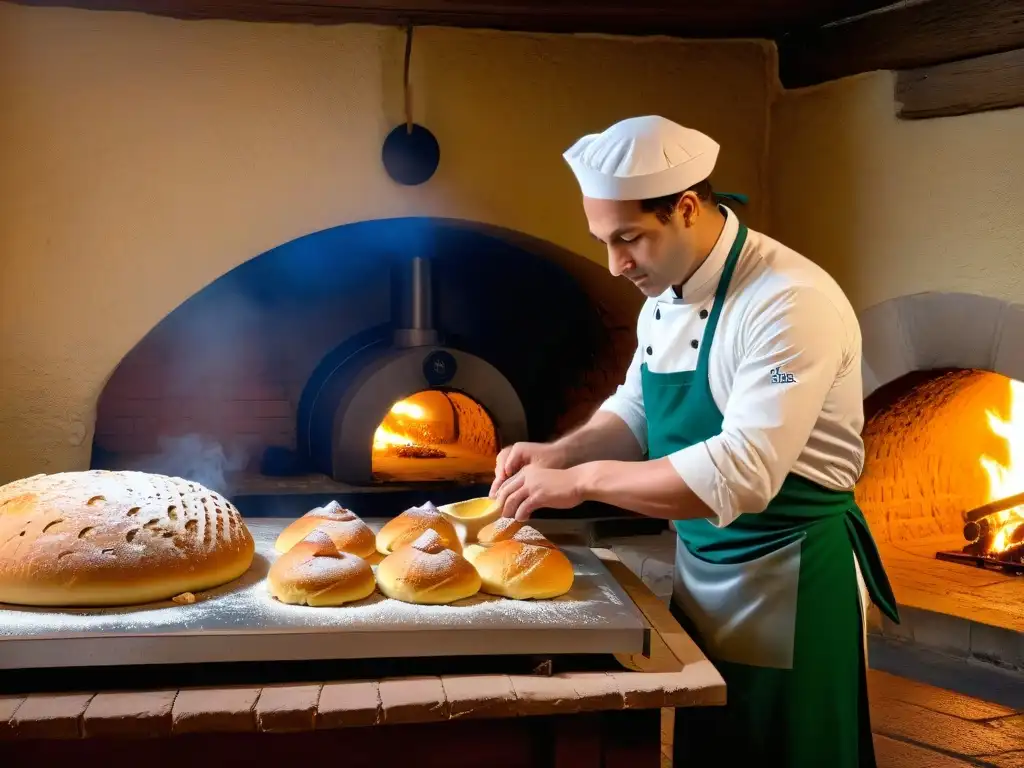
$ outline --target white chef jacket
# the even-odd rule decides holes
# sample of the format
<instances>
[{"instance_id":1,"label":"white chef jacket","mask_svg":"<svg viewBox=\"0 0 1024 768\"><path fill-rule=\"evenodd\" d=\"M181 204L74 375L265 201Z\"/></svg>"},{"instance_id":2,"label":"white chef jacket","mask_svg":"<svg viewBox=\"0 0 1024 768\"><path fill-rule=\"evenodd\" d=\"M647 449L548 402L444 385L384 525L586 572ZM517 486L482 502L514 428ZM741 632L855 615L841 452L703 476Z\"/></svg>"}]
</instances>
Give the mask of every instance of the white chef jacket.
<instances>
[{"instance_id":1,"label":"white chef jacket","mask_svg":"<svg viewBox=\"0 0 1024 768\"><path fill-rule=\"evenodd\" d=\"M684 481L717 516L712 522L722 528L742 514L763 512L790 471L830 489L852 490L864 466L864 449L861 432L864 423L861 360L861 333L855 312L837 283L815 263L763 234L749 230L725 300L709 358L709 382L713 398L724 418L721 434L667 457ZM599 408L621 416L645 451L648 445L640 369L644 362L653 374L695 370L701 339L729 250L736 239L739 223L735 214L722 205L727 220L721 236L705 262L682 287L680 299L671 288L657 298L647 298L637 322L638 345L623 384Z\"/></svg>"}]
</instances>

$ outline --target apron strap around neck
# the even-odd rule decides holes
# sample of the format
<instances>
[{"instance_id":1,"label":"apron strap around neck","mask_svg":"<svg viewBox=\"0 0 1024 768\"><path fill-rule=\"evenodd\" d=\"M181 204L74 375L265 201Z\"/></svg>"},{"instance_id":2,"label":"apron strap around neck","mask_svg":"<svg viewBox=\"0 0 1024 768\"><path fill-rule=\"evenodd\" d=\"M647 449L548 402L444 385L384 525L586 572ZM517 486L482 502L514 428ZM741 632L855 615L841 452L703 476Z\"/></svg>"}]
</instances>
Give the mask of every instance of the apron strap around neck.
<instances>
[{"instance_id":1,"label":"apron strap around neck","mask_svg":"<svg viewBox=\"0 0 1024 768\"><path fill-rule=\"evenodd\" d=\"M736 237L727 257L716 291L713 304L706 329L703 335L698 360L697 369L705 369L708 363L711 344L715 334L725 298L726 298L731 280L747 237L748 230L745 224L740 222Z\"/></svg>"},{"instance_id":2,"label":"apron strap around neck","mask_svg":"<svg viewBox=\"0 0 1024 768\"><path fill-rule=\"evenodd\" d=\"M749 196L745 194L739 193L715 192L714 194L716 198L730 200L734 201L742 205L747 205L749 202Z\"/></svg>"}]
</instances>

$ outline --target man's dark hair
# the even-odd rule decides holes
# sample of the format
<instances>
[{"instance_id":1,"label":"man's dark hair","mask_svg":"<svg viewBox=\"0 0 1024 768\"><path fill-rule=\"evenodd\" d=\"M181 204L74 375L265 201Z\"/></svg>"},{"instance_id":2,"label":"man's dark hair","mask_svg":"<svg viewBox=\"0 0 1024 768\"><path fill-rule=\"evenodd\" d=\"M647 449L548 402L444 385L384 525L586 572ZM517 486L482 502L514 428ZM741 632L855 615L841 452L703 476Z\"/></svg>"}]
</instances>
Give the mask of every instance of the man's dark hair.
<instances>
[{"instance_id":1,"label":"man's dark hair","mask_svg":"<svg viewBox=\"0 0 1024 768\"><path fill-rule=\"evenodd\" d=\"M704 180L683 191L664 196L642 200L640 202L641 210L646 213L654 213L661 223L667 224L683 195L687 192L693 192L703 203L713 201L714 193L710 181Z\"/></svg>"}]
</instances>

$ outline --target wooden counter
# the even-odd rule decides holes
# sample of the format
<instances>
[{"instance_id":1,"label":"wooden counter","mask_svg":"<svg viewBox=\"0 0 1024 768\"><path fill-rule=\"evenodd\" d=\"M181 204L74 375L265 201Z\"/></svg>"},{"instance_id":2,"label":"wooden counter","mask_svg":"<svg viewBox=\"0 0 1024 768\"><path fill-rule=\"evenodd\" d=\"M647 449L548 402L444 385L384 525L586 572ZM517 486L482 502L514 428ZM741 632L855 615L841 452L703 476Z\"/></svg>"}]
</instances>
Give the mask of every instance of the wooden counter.
<instances>
[{"instance_id":1,"label":"wooden counter","mask_svg":"<svg viewBox=\"0 0 1024 768\"><path fill-rule=\"evenodd\" d=\"M123 765L166 766L301 765L300 760L338 759L345 766L415 765L474 766L643 767L660 765L660 708L716 705L725 703L724 680L656 597L608 550L595 550L652 627L650 656L617 656L621 670L543 675L448 675L246 687L0 696L0 766L40 766L94 758L106 768ZM162 738L159 743L125 740Z\"/></svg>"}]
</instances>

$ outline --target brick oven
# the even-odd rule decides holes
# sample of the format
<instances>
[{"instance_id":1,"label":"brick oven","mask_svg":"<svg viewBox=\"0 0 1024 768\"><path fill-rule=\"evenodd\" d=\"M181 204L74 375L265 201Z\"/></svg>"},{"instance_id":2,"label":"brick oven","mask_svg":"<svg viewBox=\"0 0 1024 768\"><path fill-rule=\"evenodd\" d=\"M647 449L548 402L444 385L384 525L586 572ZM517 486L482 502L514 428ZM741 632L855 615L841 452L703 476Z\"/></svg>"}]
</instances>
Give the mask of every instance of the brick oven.
<instances>
[{"instance_id":1,"label":"brick oven","mask_svg":"<svg viewBox=\"0 0 1024 768\"><path fill-rule=\"evenodd\" d=\"M404 502L428 493L435 503L483 491L492 480L495 455L502 446L523 439L546 440L579 422L611 391L628 361L634 341L632 307L618 317L587 287L612 280L600 267L535 241L465 222L424 219L393 219L348 225L304 237L259 256L229 272L171 312L117 365L99 400L92 465L182 473L246 499L247 514L257 514L262 502L274 513L298 514L323 498L360 496L363 509L386 490L397 513Z\"/></svg>"},{"instance_id":2,"label":"brick oven","mask_svg":"<svg viewBox=\"0 0 1024 768\"><path fill-rule=\"evenodd\" d=\"M856 495L882 552L904 619L902 627L882 623L881 633L951 652L1024 668L1024 654L1019 640L1024 626L1024 418L1024 313L1018 307L991 297L953 293L923 293L890 300L863 311L866 464Z\"/></svg>"}]
</instances>

